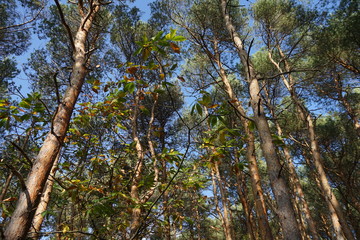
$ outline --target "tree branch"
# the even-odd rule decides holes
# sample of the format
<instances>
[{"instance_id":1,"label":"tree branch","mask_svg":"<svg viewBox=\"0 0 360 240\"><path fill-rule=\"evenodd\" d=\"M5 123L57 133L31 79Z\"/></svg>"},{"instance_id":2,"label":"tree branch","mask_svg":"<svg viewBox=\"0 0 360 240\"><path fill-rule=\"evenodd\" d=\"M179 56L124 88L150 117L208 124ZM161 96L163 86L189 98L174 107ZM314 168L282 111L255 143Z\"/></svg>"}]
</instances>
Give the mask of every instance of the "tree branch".
<instances>
[{"instance_id":1,"label":"tree branch","mask_svg":"<svg viewBox=\"0 0 360 240\"><path fill-rule=\"evenodd\" d=\"M31 160L28 156L23 149L14 142L10 141L10 142L15 148L21 152L21 153L25 158L31 167L32 167L33 164Z\"/></svg>"},{"instance_id":2,"label":"tree branch","mask_svg":"<svg viewBox=\"0 0 360 240\"><path fill-rule=\"evenodd\" d=\"M33 18L25 22L18 24L2 27L0 27L0 31L3 30L11 28L16 28L22 26L23 26L32 22L36 20L36 19L40 14L43 9L44 9L44 4L41 8L36 14Z\"/></svg>"},{"instance_id":3,"label":"tree branch","mask_svg":"<svg viewBox=\"0 0 360 240\"><path fill-rule=\"evenodd\" d=\"M61 8L61 6L58 0L54 0L58 9L62 24L63 24L68 34L69 39L71 44L72 49L75 50L75 46L71 30L68 24L66 23L65 18L63 12Z\"/></svg>"}]
</instances>

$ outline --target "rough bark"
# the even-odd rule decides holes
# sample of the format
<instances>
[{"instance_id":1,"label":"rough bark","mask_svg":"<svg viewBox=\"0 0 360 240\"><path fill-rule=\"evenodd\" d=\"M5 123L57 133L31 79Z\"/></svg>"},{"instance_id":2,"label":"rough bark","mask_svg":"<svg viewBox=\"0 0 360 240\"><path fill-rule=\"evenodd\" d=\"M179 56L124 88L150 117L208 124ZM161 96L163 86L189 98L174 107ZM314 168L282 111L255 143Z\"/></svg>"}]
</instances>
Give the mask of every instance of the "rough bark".
<instances>
[{"instance_id":1,"label":"rough bark","mask_svg":"<svg viewBox=\"0 0 360 240\"><path fill-rule=\"evenodd\" d=\"M289 174L292 184L293 182L294 187L293 187L295 192L297 196L295 198L296 203L301 207L300 213L302 212L304 215L305 220L311 233L312 239L317 240L319 239L317 234L316 225L311 215L309 207L305 198L305 196L301 186L300 181L295 169L289 150L285 147L284 146L283 150L288 166ZM278 133L281 137L281 129L279 125L277 123Z\"/></svg>"},{"instance_id":2,"label":"rough bark","mask_svg":"<svg viewBox=\"0 0 360 240\"><path fill-rule=\"evenodd\" d=\"M28 175L26 183L26 189L22 190L14 212L8 225L5 232L5 236L7 240L25 239L41 197L44 187L50 173L50 171L63 143L69 124L74 107L80 93L87 71L86 67L87 57L85 46L86 40L94 18L101 5L94 1L88 16L82 18L80 25L76 33L74 41L74 50L73 54L74 62L70 80L71 84L67 89L64 97L59 105L52 121L51 131L49 132L31 169Z\"/></svg>"},{"instance_id":3,"label":"rough bark","mask_svg":"<svg viewBox=\"0 0 360 240\"><path fill-rule=\"evenodd\" d=\"M249 85L250 103L254 113L254 120L260 136L261 142L261 148L267 164L267 170L277 205L277 211L282 229L284 239L294 240L301 239L301 235L292 205L289 188L282 173L283 166L281 165L276 152L276 148L273 142L269 126L262 105L261 100L259 83L256 77L255 71L248 55L244 48L243 43L235 29L227 8L227 0L220 0L220 5L224 20L225 25L235 46L242 64L244 67L246 74L246 78Z\"/></svg>"}]
</instances>

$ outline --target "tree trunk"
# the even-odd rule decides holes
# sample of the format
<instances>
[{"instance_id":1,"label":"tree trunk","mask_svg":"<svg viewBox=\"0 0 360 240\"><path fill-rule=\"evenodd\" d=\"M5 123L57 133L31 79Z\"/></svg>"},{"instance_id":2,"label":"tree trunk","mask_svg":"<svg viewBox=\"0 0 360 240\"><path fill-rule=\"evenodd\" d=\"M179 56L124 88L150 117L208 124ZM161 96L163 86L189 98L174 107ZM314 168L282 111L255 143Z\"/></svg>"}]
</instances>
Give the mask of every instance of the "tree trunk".
<instances>
[{"instance_id":1,"label":"tree trunk","mask_svg":"<svg viewBox=\"0 0 360 240\"><path fill-rule=\"evenodd\" d=\"M130 197L137 202L134 202L135 206L132 210L132 214L130 230L131 237L135 236L135 235L139 229L141 222L140 223L141 217L141 210L140 205L141 201L139 191L139 185L142 175L144 163L144 151L137 133L138 129L137 128L137 124L139 108L139 104L140 100L139 97L140 93L140 89L138 89L135 94L134 104L134 108L133 113L131 118L132 130L132 137L135 144L136 151L137 157L137 162L134 170L134 174L133 179L131 184Z\"/></svg>"},{"instance_id":2,"label":"tree trunk","mask_svg":"<svg viewBox=\"0 0 360 240\"><path fill-rule=\"evenodd\" d=\"M241 104L241 103L236 96L228 79L225 71L221 63L220 55L218 51L217 44L216 40L214 40L214 46L215 54L214 59L219 69L219 74L224 85L225 92L226 92L230 100L229 102L234 105L236 110L240 116L240 120L244 128L246 136L247 136L246 141L247 146L246 149L246 157L249 164L250 175L251 177L252 191L254 196L255 206L258 221L261 235L263 239L271 240L273 238L267 216L267 212L264 199L263 192L261 187L261 183L260 176L256 160L255 145L255 137L253 131L250 130L249 125L249 121L246 117L246 113Z\"/></svg>"},{"instance_id":3,"label":"tree trunk","mask_svg":"<svg viewBox=\"0 0 360 240\"><path fill-rule=\"evenodd\" d=\"M234 236L234 232L231 213L229 207L228 196L226 188L225 188L223 179L220 172L219 165L219 160L215 160L214 162L213 160L215 170L215 174L219 187L221 199L223 207L223 212L225 227L226 239L229 240L235 239Z\"/></svg>"},{"instance_id":4,"label":"tree trunk","mask_svg":"<svg viewBox=\"0 0 360 240\"><path fill-rule=\"evenodd\" d=\"M46 182L50 173L50 171L63 143L70 121L73 110L81 90L87 71L86 67L87 57L85 46L87 38L92 22L100 7L100 3L94 2L91 10L88 16L83 16L74 41L74 54L73 52L74 62L70 80L71 84L67 89L64 97L62 101L59 105L53 119L51 129L46 138L27 178L26 185L26 189L22 190L14 212L8 225L5 232L5 236L7 240L25 239L32 222L36 210L38 205Z\"/></svg>"},{"instance_id":5,"label":"tree trunk","mask_svg":"<svg viewBox=\"0 0 360 240\"><path fill-rule=\"evenodd\" d=\"M225 25L236 48L242 64L245 68L246 76L249 85L250 103L254 113L254 120L260 136L261 142L261 146L267 165L267 170L271 184L271 187L275 197L278 209L277 213L282 227L283 235L284 239L289 240L300 240L301 236L297 221L295 216L295 212L292 206L291 195L287 184L281 172L283 168L276 153L276 148L273 142L268 122L267 121L261 101L259 84L252 64L247 53L244 48L241 40L234 27L227 9L227 0L221 0L220 3Z\"/></svg>"},{"instance_id":6,"label":"tree trunk","mask_svg":"<svg viewBox=\"0 0 360 240\"><path fill-rule=\"evenodd\" d=\"M320 182L322 191L330 209L329 209L331 213L333 207L335 211L331 215L331 217L333 224L334 228L335 228L339 238L340 239L342 235L341 231L336 227L340 222L344 236L345 235L348 240L354 240L353 235L348 225L346 220L341 206L333 192L328 181L323 165L323 161L320 153L315 131L315 125L311 114L303 103L299 98L294 87L294 81L291 74L289 74L289 80L282 74L282 79L284 84L288 90L295 105L298 111L299 116L301 120L305 122L307 126L308 135L310 143L310 149L313 160ZM285 66L285 70L290 73L291 70L290 65L286 59L284 54L279 46L277 46L280 55L284 60ZM280 73L284 73L281 68L273 59L269 51L269 58L275 66L276 66ZM332 215L338 215L336 217Z\"/></svg>"},{"instance_id":7,"label":"tree trunk","mask_svg":"<svg viewBox=\"0 0 360 240\"><path fill-rule=\"evenodd\" d=\"M251 240L255 240L257 239L256 234L257 236L254 225L251 211L249 207L248 200L247 187L245 182L245 178L244 174L240 171L238 167L235 167L236 182L237 186L237 190L243 209L245 217L246 224L248 237ZM239 162L238 156L235 156L236 162L237 165ZM237 153L234 154L237 155Z\"/></svg>"},{"instance_id":8,"label":"tree trunk","mask_svg":"<svg viewBox=\"0 0 360 240\"><path fill-rule=\"evenodd\" d=\"M32 225L31 230L32 233L30 234L32 238L37 239L39 238L38 232L40 232L42 223L44 218L43 214L46 210L49 203L52 190L54 182L55 181L53 177L55 175L57 168L57 164L59 160L60 156L60 152L54 162L54 163L47 181L45 185L44 190L41 197L40 202L36 210L33 221Z\"/></svg>"},{"instance_id":9,"label":"tree trunk","mask_svg":"<svg viewBox=\"0 0 360 240\"><path fill-rule=\"evenodd\" d=\"M223 214L221 211L219 205L219 201L217 195L217 178L216 174L215 165L216 164L212 159L208 160L212 163L211 172L213 189L214 201L216 208L216 210L221 221L223 230L225 235L225 237L227 240L231 240L233 239L230 231L229 228L228 216L226 211L225 210ZM225 203L222 204L225 205Z\"/></svg>"},{"instance_id":10,"label":"tree trunk","mask_svg":"<svg viewBox=\"0 0 360 240\"><path fill-rule=\"evenodd\" d=\"M228 205L227 192L224 186L224 182L221 176L220 170L219 167L220 160L219 159L215 159L211 156L209 160L211 164L211 170L213 187L213 191L214 197L216 204L216 209L221 220L226 239L230 240L234 239L234 234L232 221L230 211ZM221 200L223 208L223 214L221 211L218 203L217 194L217 187L219 188L220 192ZM208 109L204 106L204 111L206 116L208 116ZM216 152L216 148L215 147L211 147L211 153L215 153ZM208 125L208 130L211 130L209 123Z\"/></svg>"},{"instance_id":11,"label":"tree trunk","mask_svg":"<svg viewBox=\"0 0 360 240\"><path fill-rule=\"evenodd\" d=\"M311 215L310 210L303 191L298 175L289 150L287 146L283 146L282 148L284 156L288 166L289 176L290 181L295 197L295 203L300 207L298 217L301 221L301 224L304 225L303 217L307 224L313 239L318 240L318 234L316 229L316 225ZM274 119L278 118L277 117L274 108L271 104L269 97L268 91L266 91L267 101L267 105L269 106L270 112ZM283 132L279 122L275 120L274 122L276 127L278 136L283 136ZM301 229L303 238L308 238L306 233L305 229ZM304 215L304 217L302 216L302 212Z\"/></svg>"},{"instance_id":12,"label":"tree trunk","mask_svg":"<svg viewBox=\"0 0 360 240\"><path fill-rule=\"evenodd\" d=\"M295 201L301 208L300 213L303 212L307 224L312 236L312 239L317 240L319 239L317 234L316 225L311 215L309 207L305 198L305 196L301 186L299 178L297 174L289 151L286 146L283 149L284 154L288 165L289 174L292 184L293 182L294 187L293 187L295 192L297 196L295 196ZM281 129L278 123L276 123L278 129L278 133L280 137L282 134Z\"/></svg>"}]
</instances>

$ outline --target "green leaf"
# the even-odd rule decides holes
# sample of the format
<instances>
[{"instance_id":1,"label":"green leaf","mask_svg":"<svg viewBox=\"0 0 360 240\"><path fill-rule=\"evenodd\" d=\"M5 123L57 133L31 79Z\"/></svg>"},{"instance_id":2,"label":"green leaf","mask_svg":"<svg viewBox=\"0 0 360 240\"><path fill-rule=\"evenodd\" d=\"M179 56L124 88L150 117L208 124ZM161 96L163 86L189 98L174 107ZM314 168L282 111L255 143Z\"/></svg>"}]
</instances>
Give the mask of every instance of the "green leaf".
<instances>
[{"instance_id":1,"label":"green leaf","mask_svg":"<svg viewBox=\"0 0 360 240\"><path fill-rule=\"evenodd\" d=\"M142 58L144 61L148 59L148 58L151 54L151 47L145 47L147 48L143 48L142 54Z\"/></svg>"},{"instance_id":2,"label":"green leaf","mask_svg":"<svg viewBox=\"0 0 360 240\"><path fill-rule=\"evenodd\" d=\"M162 82L162 86L164 87L167 86L171 86L171 87L175 86L175 85L169 82Z\"/></svg>"},{"instance_id":3,"label":"green leaf","mask_svg":"<svg viewBox=\"0 0 360 240\"><path fill-rule=\"evenodd\" d=\"M280 138L282 137L275 134L272 134L273 143L278 146L285 146L285 144L282 138Z\"/></svg>"},{"instance_id":4,"label":"green leaf","mask_svg":"<svg viewBox=\"0 0 360 240\"><path fill-rule=\"evenodd\" d=\"M193 105L191 109L190 115L191 114L193 117L195 109L195 105Z\"/></svg>"},{"instance_id":5,"label":"green leaf","mask_svg":"<svg viewBox=\"0 0 360 240\"><path fill-rule=\"evenodd\" d=\"M175 29L171 29L170 32L171 39L173 39L175 37L176 33L177 30Z\"/></svg>"},{"instance_id":6,"label":"green leaf","mask_svg":"<svg viewBox=\"0 0 360 240\"><path fill-rule=\"evenodd\" d=\"M176 34L176 30L175 29L171 29L170 32L171 33L166 34L165 39L168 40L172 40L172 39L175 35Z\"/></svg>"},{"instance_id":7,"label":"green leaf","mask_svg":"<svg viewBox=\"0 0 360 240\"><path fill-rule=\"evenodd\" d=\"M124 89L125 92L133 93L135 89L135 83L133 82L129 82L125 84Z\"/></svg>"},{"instance_id":8,"label":"green leaf","mask_svg":"<svg viewBox=\"0 0 360 240\"><path fill-rule=\"evenodd\" d=\"M218 121L218 120L217 116L211 115L209 118L209 123L212 128L215 127Z\"/></svg>"},{"instance_id":9,"label":"green leaf","mask_svg":"<svg viewBox=\"0 0 360 240\"><path fill-rule=\"evenodd\" d=\"M165 92L165 90L161 89L155 89L153 92L161 94Z\"/></svg>"},{"instance_id":10,"label":"green leaf","mask_svg":"<svg viewBox=\"0 0 360 240\"><path fill-rule=\"evenodd\" d=\"M195 106L197 111L200 116L202 116L202 112L203 112L201 105L197 103Z\"/></svg>"},{"instance_id":11,"label":"green leaf","mask_svg":"<svg viewBox=\"0 0 360 240\"><path fill-rule=\"evenodd\" d=\"M212 101L211 96L207 94L205 94L204 96L203 94L202 100L199 101L199 103L206 107L210 105Z\"/></svg>"},{"instance_id":12,"label":"green leaf","mask_svg":"<svg viewBox=\"0 0 360 240\"><path fill-rule=\"evenodd\" d=\"M172 71L176 69L178 65L177 64L173 64L170 69Z\"/></svg>"},{"instance_id":13,"label":"green leaf","mask_svg":"<svg viewBox=\"0 0 360 240\"><path fill-rule=\"evenodd\" d=\"M172 41L184 41L187 39L185 37L181 36L174 36L176 37L172 38Z\"/></svg>"},{"instance_id":14,"label":"green leaf","mask_svg":"<svg viewBox=\"0 0 360 240\"><path fill-rule=\"evenodd\" d=\"M26 114L20 117L21 119L21 121L29 120L31 117L31 115L30 114Z\"/></svg>"},{"instance_id":15,"label":"green leaf","mask_svg":"<svg viewBox=\"0 0 360 240\"><path fill-rule=\"evenodd\" d=\"M137 49L134 53L134 55L137 55L141 53L142 50L143 52L143 47L141 47Z\"/></svg>"},{"instance_id":16,"label":"green leaf","mask_svg":"<svg viewBox=\"0 0 360 240\"><path fill-rule=\"evenodd\" d=\"M31 101L27 98L26 98L22 100L19 104L20 107L28 109L31 108Z\"/></svg>"},{"instance_id":17,"label":"green leaf","mask_svg":"<svg viewBox=\"0 0 360 240\"><path fill-rule=\"evenodd\" d=\"M161 39L162 35L163 35L164 31L160 31L152 38L151 39L151 40L155 41L159 41L157 40Z\"/></svg>"}]
</instances>

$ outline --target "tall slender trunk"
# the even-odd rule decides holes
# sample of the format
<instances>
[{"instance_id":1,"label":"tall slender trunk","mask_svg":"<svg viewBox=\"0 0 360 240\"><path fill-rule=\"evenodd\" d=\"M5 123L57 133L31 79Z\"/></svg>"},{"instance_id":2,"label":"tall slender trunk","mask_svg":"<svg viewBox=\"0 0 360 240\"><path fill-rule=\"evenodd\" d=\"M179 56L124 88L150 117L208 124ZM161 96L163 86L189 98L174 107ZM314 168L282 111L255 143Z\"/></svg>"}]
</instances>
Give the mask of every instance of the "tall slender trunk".
<instances>
[{"instance_id":1,"label":"tall slender trunk","mask_svg":"<svg viewBox=\"0 0 360 240\"><path fill-rule=\"evenodd\" d=\"M226 239L229 240L235 239L233 226L232 221L232 215L229 208L228 194L225 185L223 178L221 175L219 167L220 161L215 160L214 162L213 160L215 170L215 174L218 184L220 192L221 199L223 207L223 211L224 221L225 225Z\"/></svg>"},{"instance_id":2,"label":"tall slender trunk","mask_svg":"<svg viewBox=\"0 0 360 240\"><path fill-rule=\"evenodd\" d=\"M257 239L257 235L253 221L253 219L251 211L249 207L248 200L247 188L244 174L240 171L238 167L235 167L236 183L237 191L242 205L246 223L248 238L251 240L255 240ZM236 151L235 154L236 164L239 164L239 159Z\"/></svg>"},{"instance_id":3,"label":"tall slender trunk","mask_svg":"<svg viewBox=\"0 0 360 240\"><path fill-rule=\"evenodd\" d=\"M315 239L315 240L319 239L317 234L316 225L311 215L310 210L308 205L298 176L296 172L294 164L288 148L285 146L283 149L284 155L288 165L289 174L291 181L292 182L294 186L294 190L297 196L295 198L296 203L301 207L301 211L304 215L306 222L308 226L313 239ZM282 131L280 126L276 121L276 128L277 126L279 136L283 135L282 134Z\"/></svg>"},{"instance_id":4,"label":"tall slender trunk","mask_svg":"<svg viewBox=\"0 0 360 240\"><path fill-rule=\"evenodd\" d=\"M50 199L51 193L53 188L54 182L55 181L53 177L55 175L57 168L57 164L59 160L60 156L60 152L54 162L54 163L47 181L45 185L44 191L43 191L40 202L36 210L33 221L31 229L31 237L35 239L37 239L41 236L39 236L38 232L40 232L42 223L43 223L44 217L43 213L45 212L48 206Z\"/></svg>"},{"instance_id":5,"label":"tall slender trunk","mask_svg":"<svg viewBox=\"0 0 360 240\"><path fill-rule=\"evenodd\" d=\"M292 206L290 190L283 176L282 171L283 168L276 153L276 148L273 142L270 130L261 101L260 90L259 84L252 64L250 58L244 48L243 43L235 29L227 8L227 0L220 0L220 5L225 25L234 44L242 64L244 67L246 74L246 78L249 85L250 103L254 113L254 119L261 141L261 148L267 164L267 170L271 185L271 187L275 197L278 211L277 212L282 227L282 231L284 239L293 240L301 239L301 236L298 224L295 216L295 212Z\"/></svg>"},{"instance_id":6,"label":"tall slender trunk","mask_svg":"<svg viewBox=\"0 0 360 240\"><path fill-rule=\"evenodd\" d=\"M213 191L214 199L216 210L221 221L223 230L225 235L225 238L228 240L232 240L233 238L231 234L230 228L229 225L228 214L227 209L226 211L224 206L224 212L222 212L219 206L219 201L217 195L217 190L218 186L217 182L219 182L219 186L221 184L217 178L217 175L215 167L216 161L211 159L209 160L212 164L211 173L212 179ZM225 206L225 203L222 204Z\"/></svg>"},{"instance_id":7,"label":"tall slender trunk","mask_svg":"<svg viewBox=\"0 0 360 240\"><path fill-rule=\"evenodd\" d=\"M284 156L288 166L289 175L290 183L293 185L292 188L295 194L295 202L301 209L298 210L299 214L298 215L302 225L304 225L303 217L307 224L313 239L318 240L318 234L316 229L316 225L311 215L310 210L303 191L298 174L297 175L296 169L294 164L289 150L287 146L283 146L282 148ZM275 113L274 106L272 106L269 97L268 91L266 91L266 95L268 99L266 104L269 106L270 112L274 119L277 117ZM277 131L278 136L282 136L283 132L279 122L275 120L275 124ZM306 233L305 229L301 229L302 231L303 238L308 238ZM304 218L302 215L303 212Z\"/></svg>"},{"instance_id":8,"label":"tall slender trunk","mask_svg":"<svg viewBox=\"0 0 360 240\"><path fill-rule=\"evenodd\" d=\"M85 46L88 34L95 16L100 8L100 4L95 0L90 7L91 9L88 15L82 18L74 40L74 51L73 55L74 59L70 81L70 85L67 89L64 97L59 105L52 121L51 131L49 132L31 169L28 175L26 183L26 188L22 189L16 208L6 229L5 236L7 240L11 240L24 239L31 225L35 212L40 201L40 198L54 162L59 152L64 140L70 121L73 110L81 90L87 71L86 67L87 55Z\"/></svg>"},{"instance_id":9,"label":"tall slender trunk","mask_svg":"<svg viewBox=\"0 0 360 240\"><path fill-rule=\"evenodd\" d=\"M326 201L329 207L330 213L333 207L335 211L331 215L332 220L334 228L340 223L342 228L342 232L339 228L337 231L339 239L341 237L343 232L347 239L354 240L354 237L348 225L346 220L341 206L333 192L328 181L323 165L323 160L320 154L318 143L316 136L315 129L315 124L311 114L304 104L298 96L295 89L294 85L294 81L291 74L288 74L288 80L282 73L282 79L284 84L289 92L294 103L298 111L298 114L301 120L305 122L307 126L308 135L310 143L310 149L313 160L317 173L319 177L321 188L324 195ZM277 46L280 56L284 59L285 67L285 71L290 72L291 68L289 63L286 59L284 54L279 46ZM272 57L271 52L269 52L269 58L271 62L275 65L280 73L284 72L281 68L279 64L276 63ZM338 215L336 217L332 215ZM338 223L337 218L339 221Z\"/></svg>"},{"instance_id":10,"label":"tall slender trunk","mask_svg":"<svg viewBox=\"0 0 360 240\"><path fill-rule=\"evenodd\" d=\"M234 239L234 232L231 215L228 204L227 192L225 188L223 179L221 175L219 167L220 161L219 159L215 159L211 156L209 160L209 163L210 161L212 167L211 172L212 176L213 190L214 197L216 201L216 209L220 218L222 222L224 232L227 240L231 240ZM223 212L221 212L218 202L217 195L217 187L218 189L219 187L221 200L223 208ZM207 116L208 114L208 110L205 106L204 111ZM212 153L215 153L216 151L215 147L211 148ZM208 123L208 130L210 130L210 127Z\"/></svg>"},{"instance_id":11,"label":"tall slender trunk","mask_svg":"<svg viewBox=\"0 0 360 240\"><path fill-rule=\"evenodd\" d=\"M171 207L169 204L169 190L165 191L163 195L164 215L165 221L166 219L165 225L165 229L166 239L169 240L171 239L171 224L170 219ZM167 174L167 163L166 159L162 159L162 183L165 184L168 182ZM161 150L162 152L165 148L165 133L161 134ZM161 129L165 129L165 126L161 126Z\"/></svg>"},{"instance_id":12,"label":"tall slender trunk","mask_svg":"<svg viewBox=\"0 0 360 240\"><path fill-rule=\"evenodd\" d=\"M267 212L264 199L263 192L261 187L261 183L260 176L256 160L255 145L255 137L253 131L251 131L249 125L249 121L246 117L246 113L241 104L241 103L236 96L228 79L225 71L222 65L217 45L217 41L214 39L214 48L215 52L214 59L219 69L219 74L224 85L225 92L226 92L230 100L229 102L234 105L234 106L240 115L240 120L244 128L246 136L247 136L246 141L247 146L246 149L246 157L249 164L249 168L250 172L253 195L254 195L255 207L261 235L263 239L271 240L273 238L267 216Z\"/></svg>"},{"instance_id":13,"label":"tall slender trunk","mask_svg":"<svg viewBox=\"0 0 360 240\"><path fill-rule=\"evenodd\" d=\"M195 213L195 219L196 231L197 240L201 240L201 216L199 210L199 205L197 199L197 193L195 190L193 195L193 201Z\"/></svg>"},{"instance_id":14,"label":"tall slender trunk","mask_svg":"<svg viewBox=\"0 0 360 240\"><path fill-rule=\"evenodd\" d=\"M139 138L138 133L137 124L139 112L140 96L139 98L140 92L138 88L135 94L134 104L134 108L133 113L131 118L132 132L132 137L135 144L136 151L137 157L137 162L135 166L133 179L131 185L130 195L134 200L135 207L133 207L132 212L130 231L131 236L134 236L138 230L140 226L141 222L140 223L141 217L141 209L140 205L141 201L139 191L139 185L142 175L144 164L144 151Z\"/></svg>"}]
</instances>

